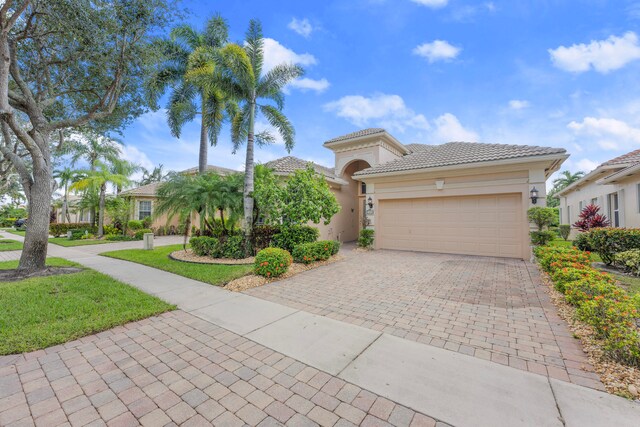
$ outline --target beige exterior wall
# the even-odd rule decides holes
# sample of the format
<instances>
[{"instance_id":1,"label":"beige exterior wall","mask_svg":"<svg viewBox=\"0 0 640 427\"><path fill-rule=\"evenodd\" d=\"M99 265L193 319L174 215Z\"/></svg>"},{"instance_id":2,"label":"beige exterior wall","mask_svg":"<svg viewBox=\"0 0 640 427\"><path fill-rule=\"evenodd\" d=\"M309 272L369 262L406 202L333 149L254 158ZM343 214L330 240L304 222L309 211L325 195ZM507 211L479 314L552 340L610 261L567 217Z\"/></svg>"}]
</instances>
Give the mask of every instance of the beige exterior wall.
<instances>
[{"instance_id":1,"label":"beige exterior wall","mask_svg":"<svg viewBox=\"0 0 640 427\"><path fill-rule=\"evenodd\" d=\"M601 208L600 212L612 220L614 216L610 195L617 194L618 196L619 216L619 227L640 227L640 205L639 194L640 176L633 175L615 184L597 184L597 182L591 182L573 191L566 195L560 197L560 208L561 224L572 224L576 222L582 206L583 207L594 202ZM572 229L572 237L575 237L576 231Z\"/></svg>"},{"instance_id":2,"label":"beige exterior wall","mask_svg":"<svg viewBox=\"0 0 640 427\"><path fill-rule=\"evenodd\" d=\"M472 196L506 194L519 194L522 201L519 213L521 227L520 234L522 243L521 254L522 259L529 259L531 255L528 233L530 229L527 218L527 210L533 206L528 195L534 185L539 191L539 198L537 206L544 206L546 193L545 181L546 177L545 168L549 163L534 163L515 164L491 167L443 170L436 172L413 173L402 175L363 178L367 184L368 196L372 197L374 201L373 212L368 212L371 226L375 231L375 226L379 221L379 202L385 200L394 200L424 198L442 198L457 196ZM374 244L379 248L379 241Z\"/></svg>"}]
</instances>

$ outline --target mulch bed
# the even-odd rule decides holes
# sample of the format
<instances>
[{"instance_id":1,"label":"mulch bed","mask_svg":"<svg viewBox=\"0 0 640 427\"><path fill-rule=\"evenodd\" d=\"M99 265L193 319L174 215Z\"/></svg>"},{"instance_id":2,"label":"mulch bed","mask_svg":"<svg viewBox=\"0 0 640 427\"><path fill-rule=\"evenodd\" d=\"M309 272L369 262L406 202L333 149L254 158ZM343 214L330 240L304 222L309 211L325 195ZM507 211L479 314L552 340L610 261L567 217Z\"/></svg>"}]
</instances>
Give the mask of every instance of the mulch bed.
<instances>
[{"instance_id":1,"label":"mulch bed","mask_svg":"<svg viewBox=\"0 0 640 427\"><path fill-rule=\"evenodd\" d=\"M315 262L310 264L294 263L290 266L286 273L278 277L268 279L262 276L251 274L241 277L230 282L224 286L225 289L237 292L242 292L246 290L291 277L302 272L339 261L344 258L340 255L334 255L327 260Z\"/></svg>"},{"instance_id":2,"label":"mulch bed","mask_svg":"<svg viewBox=\"0 0 640 427\"><path fill-rule=\"evenodd\" d=\"M28 274L21 272L16 269L6 270L0 270L0 282L10 282L23 280L33 278L76 273L82 271L82 268L72 267L48 267L43 270Z\"/></svg>"},{"instance_id":3,"label":"mulch bed","mask_svg":"<svg viewBox=\"0 0 640 427\"><path fill-rule=\"evenodd\" d=\"M206 256L199 256L195 254L189 249L185 250L179 250L171 253L169 257L177 261L202 264L214 264L237 265L246 265L254 263L254 257L251 257L242 259L214 258Z\"/></svg>"},{"instance_id":4,"label":"mulch bed","mask_svg":"<svg viewBox=\"0 0 640 427\"><path fill-rule=\"evenodd\" d=\"M546 290L558 310L559 315L567 322L572 333L580 339L584 350L604 386L609 393L637 400L640 396L640 369L623 364L610 359L603 350L603 341L598 339L593 328L578 319L576 313L576 308L568 303L563 295L554 288L548 275L542 271L543 282L546 286Z\"/></svg>"}]
</instances>

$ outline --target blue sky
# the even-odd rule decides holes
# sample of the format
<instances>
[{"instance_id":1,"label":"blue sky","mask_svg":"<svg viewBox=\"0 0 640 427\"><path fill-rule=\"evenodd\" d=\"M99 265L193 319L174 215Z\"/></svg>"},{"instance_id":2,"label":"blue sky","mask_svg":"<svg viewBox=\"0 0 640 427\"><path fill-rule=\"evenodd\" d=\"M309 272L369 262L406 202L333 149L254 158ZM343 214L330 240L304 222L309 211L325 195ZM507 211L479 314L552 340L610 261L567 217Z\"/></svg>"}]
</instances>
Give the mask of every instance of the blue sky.
<instances>
[{"instance_id":1,"label":"blue sky","mask_svg":"<svg viewBox=\"0 0 640 427\"><path fill-rule=\"evenodd\" d=\"M297 62L307 70L304 79L288 88L285 112L294 124L297 134L293 155L331 166L334 156L321 145L326 139L367 127L384 127L402 142L435 144L456 140L565 147L571 155L564 168L588 171L603 161L640 147L640 2L620 0L503 0L486 1L450 0L199 1L193 0L183 3L191 12L187 22L200 29L211 15L219 13L229 21L232 41L241 42L250 18L260 18L266 39L266 62ZM170 135L163 110L146 114L124 131L125 156L148 167L161 163L168 169L179 170L197 165L199 121L186 126L179 141ZM232 155L228 128L223 129L219 144L209 150L209 163L239 169L244 163L244 149ZM282 145L278 144L257 150L257 160L264 162L287 154Z\"/></svg>"}]
</instances>

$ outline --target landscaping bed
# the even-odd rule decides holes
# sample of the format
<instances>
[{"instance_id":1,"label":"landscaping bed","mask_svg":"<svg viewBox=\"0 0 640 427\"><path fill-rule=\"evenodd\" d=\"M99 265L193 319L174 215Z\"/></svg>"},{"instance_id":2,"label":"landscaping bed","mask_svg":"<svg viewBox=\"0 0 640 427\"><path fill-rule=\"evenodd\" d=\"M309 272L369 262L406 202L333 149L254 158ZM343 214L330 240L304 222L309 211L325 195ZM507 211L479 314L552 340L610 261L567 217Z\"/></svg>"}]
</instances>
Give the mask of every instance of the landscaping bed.
<instances>
[{"instance_id":1,"label":"landscaping bed","mask_svg":"<svg viewBox=\"0 0 640 427\"><path fill-rule=\"evenodd\" d=\"M253 265L255 257L251 257L239 259L221 258L215 258L205 255L197 255L190 249L183 249L170 253L169 257L174 260L200 264L213 264L236 265Z\"/></svg>"},{"instance_id":2,"label":"landscaping bed","mask_svg":"<svg viewBox=\"0 0 640 427\"><path fill-rule=\"evenodd\" d=\"M32 351L60 344L121 325L172 310L174 306L105 275L60 258L49 258L46 263L52 268L75 269L67 274L36 277L10 282L0 281L0 355L12 354ZM0 262L0 270L17 269L18 261Z\"/></svg>"},{"instance_id":3,"label":"landscaping bed","mask_svg":"<svg viewBox=\"0 0 640 427\"><path fill-rule=\"evenodd\" d=\"M231 281L224 286L225 289L237 292L242 292L246 290L282 280L303 272L339 261L344 258L340 255L334 255L326 260L318 261L307 264L301 263L295 263L291 264L286 272L278 277L270 278L254 274L249 274L237 279Z\"/></svg>"},{"instance_id":4,"label":"landscaping bed","mask_svg":"<svg viewBox=\"0 0 640 427\"><path fill-rule=\"evenodd\" d=\"M640 299L631 296L622 288L617 285L615 277L591 267L592 258L589 252L584 252L574 248L548 246L537 248L535 252L541 267L545 273L543 277L552 300L557 306L561 316L568 322L575 336L581 339L584 348L607 390L612 393L636 400L640 395Z\"/></svg>"}]
</instances>

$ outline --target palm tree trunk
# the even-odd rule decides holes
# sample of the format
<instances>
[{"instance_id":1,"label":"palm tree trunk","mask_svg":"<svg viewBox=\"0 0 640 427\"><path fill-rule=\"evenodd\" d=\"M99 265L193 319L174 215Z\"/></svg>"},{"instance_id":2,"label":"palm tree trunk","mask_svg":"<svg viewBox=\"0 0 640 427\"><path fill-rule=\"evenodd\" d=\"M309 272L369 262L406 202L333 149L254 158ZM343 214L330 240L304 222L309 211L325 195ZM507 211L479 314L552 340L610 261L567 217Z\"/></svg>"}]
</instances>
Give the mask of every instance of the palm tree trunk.
<instances>
[{"instance_id":1,"label":"palm tree trunk","mask_svg":"<svg viewBox=\"0 0 640 427\"><path fill-rule=\"evenodd\" d=\"M255 103L255 91L253 91L249 115L249 123L247 145L246 154L243 198L244 200L244 218L245 244L246 255L249 255L251 243L251 239L253 228L253 212L254 200L252 195L254 188L254 132L256 104Z\"/></svg>"},{"instance_id":2,"label":"palm tree trunk","mask_svg":"<svg viewBox=\"0 0 640 427\"><path fill-rule=\"evenodd\" d=\"M106 183L102 183L100 187L99 209L98 230L98 237L101 238L104 233L104 219L105 203Z\"/></svg>"},{"instance_id":3,"label":"palm tree trunk","mask_svg":"<svg viewBox=\"0 0 640 427\"><path fill-rule=\"evenodd\" d=\"M69 211L68 196L68 185L69 184L65 183L64 196L64 207L63 224L66 216L67 223L71 223Z\"/></svg>"},{"instance_id":4,"label":"palm tree trunk","mask_svg":"<svg viewBox=\"0 0 640 427\"><path fill-rule=\"evenodd\" d=\"M199 163L198 170L200 174L205 174L207 170L208 156L208 130L205 123L205 98L206 97L202 96L202 110L201 117L202 119L201 124L200 135L199 158Z\"/></svg>"},{"instance_id":5,"label":"palm tree trunk","mask_svg":"<svg viewBox=\"0 0 640 427\"><path fill-rule=\"evenodd\" d=\"M223 231L223 235L227 235L227 232L225 224L224 214L224 210L223 208L219 208L220 213L221 225Z\"/></svg>"}]
</instances>

